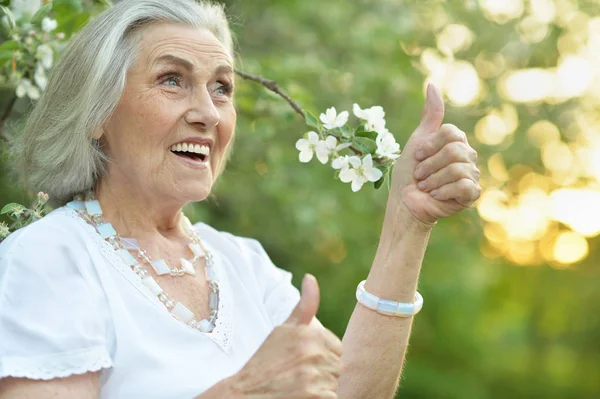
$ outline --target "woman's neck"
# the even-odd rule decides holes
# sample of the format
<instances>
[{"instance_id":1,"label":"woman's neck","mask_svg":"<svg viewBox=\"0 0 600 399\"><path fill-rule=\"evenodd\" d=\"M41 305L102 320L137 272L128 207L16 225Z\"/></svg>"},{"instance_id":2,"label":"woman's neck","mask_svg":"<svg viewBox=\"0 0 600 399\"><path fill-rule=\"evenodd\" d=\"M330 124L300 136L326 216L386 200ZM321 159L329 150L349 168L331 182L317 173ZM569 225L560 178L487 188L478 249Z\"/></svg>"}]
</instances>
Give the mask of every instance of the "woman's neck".
<instances>
[{"instance_id":1,"label":"woman's neck","mask_svg":"<svg viewBox=\"0 0 600 399\"><path fill-rule=\"evenodd\" d=\"M179 238L188 236L183 226L181 209L184 204L169 204L164 202L160 203L152 196L142 192L106 179L101 179L95 189L95 194L102 208L104 218L111 223L122 237L132 237L138 239L155 239L159 235L166 238Z\"/></svg>"}]
</instances>

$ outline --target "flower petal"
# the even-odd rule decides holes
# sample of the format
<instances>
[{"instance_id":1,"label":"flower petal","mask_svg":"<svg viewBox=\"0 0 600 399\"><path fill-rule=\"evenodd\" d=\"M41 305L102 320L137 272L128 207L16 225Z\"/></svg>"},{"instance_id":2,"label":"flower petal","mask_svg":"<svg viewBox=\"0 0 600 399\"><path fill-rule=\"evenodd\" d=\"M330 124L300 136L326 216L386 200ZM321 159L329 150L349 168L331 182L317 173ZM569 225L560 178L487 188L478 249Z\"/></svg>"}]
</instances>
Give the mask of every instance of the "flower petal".
<instances>
[{"instance_id":1,"label":"flower petal","mask_svg":"<svg viewBox=\"0 0 600 399\"><path fill-rule=\"evenodd\" d=\"M359 191L362 187L365 181L363 180L365 179L359 176L357 176L352 180L352 184L351 187L353 192L355 192Z\"/></svg>"},{"instance_id":2,"label":"flower petal","mask_svg":"<svg viewBox=\"0 0 600 399\"><path fill-rule=\"evenodd\" d=\"M343 111L336 117L335 121L336 127L341 127L345 125L347 123L349 115L348 111Z\"/></svg>"},{"instance_id":3,"label":"flower petal","mask_svg":"<svg viewBox=\"0 0 600 399\"><path fill-rule=\"evenodd\" d=\"M325 142L324 141L320 141L317 146L315 150L317 157L317 158L322 164L326 164L328 162L329 154L329 150L326 146Z\"/></svg>"},{"instance_id":4,"label":"flower petal","mask_svg":"<svg viewBox=\"0 0 600 399\"><path fill-rule=\"evenodd\" d=\"M359 168L361 165L361 161L359 157L357 156L350 156L348 159L349 164L353 166L355 168Z\"/></svg>"},{"instance_id":5,"label":"flower petal","mask_svg":"<svg viewBox=\"0 0 600 399\"><path fill-rule=\"evenodd\" d=\"M335 158L332 162L332 167L335 169L341 169L345 166L347 165L347 156L342 156Z\"/></svg>"},{"instance_id":6,"label":"flower petal","mask_svg":"<svg viewBox=\"0 0 600 399\"><path fill-rule=\"evenodd\" d=\"M312 159L313 155L313 151L309 149L310 150L305 150L300 152L299 154L299 158L300 162L305 163L309 162Z\"/></svg>"},{"instance_id":7,"label":"flower petal","mask_svg":"<svg viewBox=\"0 0 600 399\"><path fill-rule=\"evenodd\" d=\"M367 118L367 116L365 112L360 108L358 104L354 103L353 106L353 112L356 117L360 119L366 120Z\"/></svg>"},{"instance_id":8,"label":"flower petal","mask_svg":"<svg viewBox=\"0 0 600 399\"><path fill-rule=\"evenodd\" d=\"M376 168L372 168L368 169L364 168L364 174L367 180L371 182L375 182L379 180L383 175L382 171Z\"/></svg>"},{"instance_id":9,"label":"flower petal","mask_svg":"<svg viewBox=\"0 0 600 399\"><path fill-rule=\"evenodd\" d=\"M296 149L297 149L300 151L304 151L309 149L309 141L306 139L302 138L297 141L295 145Z\"/></svg>"},{"instance_id":10,"label":"flower petal","mask_svg":"<svg viewBox=\"0 0 600 399\"><path fill-rule=\"evenodd\" d=\"M372 158L371 154L367 154L362 160L362 164L365 170L366 169L371 169L373 165Z\"/></svg>"},{"instance_id":11,"label":"flower petal","mask_svg":"<svg viewBox=\"0 0 600 399\"><path fill-rule=\"evenodd\" d=\"M347 167L342 169L339 176L341 181L347 183L353 181L356 177L357 175L355 170Z\"/></svg>"},{"instance_id":12,"label":"flower petal","mask_svg":"<svg viewBox=\"0 0 600 399\"><path fill-rule=\"evenodd\" d=\"M325 140L326 147L330 150L332 150L336 148L337 140L335 136L329 135Z\"/></svg>"},{"instance_id":13,"label":"flower petal","mask_svg":"<svg viewBox=\"0 0 600 399\"><path fill-rule=\"evenodd\" d=\"M312 131L311 131L307 133L308 137L308 142L313 145L316 145L319 141L319 136L316 132Z\"/></svg>"},{"instance_id":14,"label":"flower petal","mask_svg":"<svg viewBox=\"0 0 600 399\"><path fill-rule=\"evenodd\" d=\"M351 147L351 143L343 143L339 145L335 148L336 151L340 151L345 149Z\"/></svg>"}]
</instances>

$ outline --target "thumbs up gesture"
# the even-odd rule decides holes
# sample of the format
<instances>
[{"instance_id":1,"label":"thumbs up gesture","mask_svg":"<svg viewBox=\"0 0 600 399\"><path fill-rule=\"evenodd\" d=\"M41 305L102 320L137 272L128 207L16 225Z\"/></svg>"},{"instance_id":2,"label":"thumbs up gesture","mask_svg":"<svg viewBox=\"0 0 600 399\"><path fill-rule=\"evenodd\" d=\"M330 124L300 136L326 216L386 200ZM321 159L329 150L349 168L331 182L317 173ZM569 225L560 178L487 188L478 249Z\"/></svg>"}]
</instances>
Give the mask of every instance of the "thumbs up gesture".
<instances>
[{"instance_id":1,"label":"thumbs up gesture","mask_svg":"<svg viewBox=\"0 0 600 399\"><path fill-rule=\"evenodd\" d=\"M342 372L341 351L341 341L330 331L313 321L318 309L320 301L319 287L315 278L311 275L306 275L302 284L301 299L285 323L275 328L262 345L241 371L229 379L230 397L270 399L268 398L337 398L338 380Z\"/></svg>"},{"instance_id":2,"label":"thumbs up gesture","mask_svg":"<svg viewBox=\"0 0 600 399\"><path fill-rule=\"evenodd\" d=\"M478 182L480 173L476 165L477 153L470 147L465 133L452 124L442 124L444 116L444 103L438 90L432 84L427 87L427 96L420 124L412 134L405 146L403 153L394 166L390 199L394 201L400 200L414 217L425 224L432 224L441 218L450 216L472 205L480 197L481 189Z\"/></svg>"}]
</instances>

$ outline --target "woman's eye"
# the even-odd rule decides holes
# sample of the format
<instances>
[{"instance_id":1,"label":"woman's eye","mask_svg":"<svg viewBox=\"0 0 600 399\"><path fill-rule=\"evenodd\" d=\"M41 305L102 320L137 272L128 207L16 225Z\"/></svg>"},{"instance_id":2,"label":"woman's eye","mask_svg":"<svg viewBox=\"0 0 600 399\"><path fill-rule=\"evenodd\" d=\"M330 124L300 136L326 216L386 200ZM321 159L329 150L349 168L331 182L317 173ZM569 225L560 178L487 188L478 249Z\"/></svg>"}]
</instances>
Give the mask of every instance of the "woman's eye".
<instances>
[{"instance_id":1,"label":"woman's eye","mask_svg":"<svg viewBox=\"0 0 600 399\"><path fill-rule=\"evenodd\" d=\"M181 86L181 84L182 82L180 77L175 75L168 75L162 78L162 83L167 85L170 86Z\"/></svg>"},{"instance_id":2,"label":"woman's eye","mask_svg":"<svg viewBox=\"0 0 600 399\"><path fill-rule=\"evenodd\" d=\"M221 84L217 87L216 92L221 95L229 95L232 91L232 85L227 83L223 84Z\"/></svg>"}]
</instances>

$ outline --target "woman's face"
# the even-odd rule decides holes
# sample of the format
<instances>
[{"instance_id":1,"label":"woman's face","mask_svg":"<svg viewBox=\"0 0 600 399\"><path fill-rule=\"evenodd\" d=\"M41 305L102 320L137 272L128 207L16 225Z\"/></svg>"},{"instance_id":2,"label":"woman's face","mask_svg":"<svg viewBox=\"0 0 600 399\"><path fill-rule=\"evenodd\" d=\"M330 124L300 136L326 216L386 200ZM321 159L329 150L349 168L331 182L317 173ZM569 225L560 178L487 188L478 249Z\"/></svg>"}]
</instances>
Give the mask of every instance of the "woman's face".
<instances>
[{"instance_id":1,"label":"woman's face","mask_svg":"<svg viewBox=\"0 0 600 399\"><path fill-rule=\"evenodd\" d=\"M236 114L233 103L233 70L232 59L225 48L212 33L207 30L166 23L150 25L143 31L138 50L138 56L135 63L128 72L125 89L115 111L103 128L104 141L103 148L110 159L106 179L109 186L116 184L163 201L184 203L202 200L208 196L226 157L228 147L233 137L236 119Z\"/></svg>"}]
</instances>

